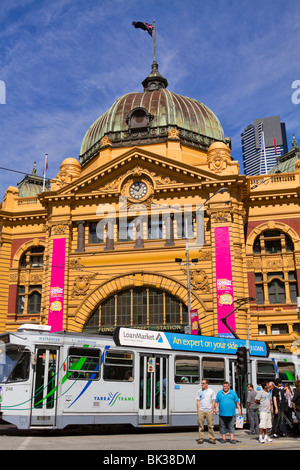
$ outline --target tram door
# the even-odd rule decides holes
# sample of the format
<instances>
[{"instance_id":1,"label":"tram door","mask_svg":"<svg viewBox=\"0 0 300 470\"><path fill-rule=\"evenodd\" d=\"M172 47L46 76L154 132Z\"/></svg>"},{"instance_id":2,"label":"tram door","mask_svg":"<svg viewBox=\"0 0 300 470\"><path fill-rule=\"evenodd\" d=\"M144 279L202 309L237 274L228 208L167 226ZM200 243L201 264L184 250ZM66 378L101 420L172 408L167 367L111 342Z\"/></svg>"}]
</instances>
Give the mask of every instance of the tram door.
<instances>
[{"instance_id":1,"label":"tram door","mask_svg":"<svg viewBox=\"0 0 300 470\"><path fill-rule=\"evenodd\" d=\"M139 399L139 424L151 425L152 424L168 424L169 393L169 364L168 357L154 354L140 354Z\"/></svg>"},{"instance_id":2,"label":"tram door","mask_svg":"<svg viewBox=\"0 0 300 470\"><path fill-rule=\"evenodd\" d=\"M38 347L35 352L36 356L36 362L34 372L31 417L31 425L44 426L54 426L55 424L57 401L57 375L58 369L58 349L54 348Z\"/></svg>"}]
</instances>

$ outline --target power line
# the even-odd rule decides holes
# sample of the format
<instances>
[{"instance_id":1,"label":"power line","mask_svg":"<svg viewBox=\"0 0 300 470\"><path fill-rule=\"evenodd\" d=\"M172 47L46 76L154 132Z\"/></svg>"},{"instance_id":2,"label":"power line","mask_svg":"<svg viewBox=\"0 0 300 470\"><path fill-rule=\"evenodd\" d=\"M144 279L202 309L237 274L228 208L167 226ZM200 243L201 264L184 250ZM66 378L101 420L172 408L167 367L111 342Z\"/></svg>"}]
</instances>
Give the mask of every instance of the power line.
<instances>
[{"instance_id":1,"label":"power line","mask_svg":"<svg viewBox=\"0 0 300 470\"><path fill-rule=\"evenodd\" d=\"M3 167L0 167L0 170L3 170L12 172L21 174L30 176L31 175L37 178L43 179L43 177L36 175L29 174L28 172L24 172L16 170ZM51 178L44 178L50 181L51 180L53 179Z\"/></svg>"}]
</instances>

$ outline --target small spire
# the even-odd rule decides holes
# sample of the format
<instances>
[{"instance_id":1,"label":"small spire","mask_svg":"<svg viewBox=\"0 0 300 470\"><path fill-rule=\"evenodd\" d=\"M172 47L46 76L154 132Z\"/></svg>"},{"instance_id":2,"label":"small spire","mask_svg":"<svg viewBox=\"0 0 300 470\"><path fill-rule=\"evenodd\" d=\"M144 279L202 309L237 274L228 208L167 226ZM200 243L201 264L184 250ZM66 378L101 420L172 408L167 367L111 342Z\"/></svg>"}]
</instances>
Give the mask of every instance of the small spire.
<instances>
[{"instance_id":1,"label":"small spire","mask_svg":"<svg viewBox=\"0 0 300 470\"><path fill-rule=\"evenodd\" d=\"M292 148L298 148L298 144L296 138L295 139L295 134L291 134L293 135L292 144Z\"/></svg>"},{"instance_id":2,"label":"small spire","mask_svg":"<svg viewBox=\"0 0 300 470\"><path fill-rule=\"evenodd\" d=\"M154 60L152 64L152 68L151 72L147 78L142 82L143 88L144 86L144 91L151 91L158 90L163 88L167 88L168 84L168 83L167 79L162 76L159 72L158 69L158 65L156 61Z\"/></svg>"},{"instance_id":3,"label":"small spire","mask_svg":"<svg viewBox=\"0 0 300 470\"><path fill-rule=\"evenodd\" d=\"M36 162L34 162L34 165L32 171L32 175L37 175L37 171Z\"/></svg>"}]
</instances>

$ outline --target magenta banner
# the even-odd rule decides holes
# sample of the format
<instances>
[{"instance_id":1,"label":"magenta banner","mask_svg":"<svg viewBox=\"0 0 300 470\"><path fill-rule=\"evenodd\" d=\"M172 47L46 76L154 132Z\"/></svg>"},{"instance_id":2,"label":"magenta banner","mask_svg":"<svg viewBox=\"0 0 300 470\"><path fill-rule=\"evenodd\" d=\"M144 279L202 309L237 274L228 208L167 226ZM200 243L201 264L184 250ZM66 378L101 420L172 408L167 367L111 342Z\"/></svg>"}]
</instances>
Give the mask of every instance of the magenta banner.
<instances>
[{"instance_id":1,"label":"magenta banner","mask_svg":"<svg viewBox=\"0 0 300 470\"><path fill-rule=\"evenodd\" d=\"M233 288L232 275L231 256L229 234L229 227L217 227L215 230L215 243L216 265L216 281L217 303L218 334L218 336L231 338L234 337L222 322L221 319L234 310L234 303ZM234 332L236 331L235 322L235 318L234 313L228 317L227 322L228 324Z\"/></svg>"},{"instance_id":2,"label":"magenta banner","mask_svg":"<svg viewBox=\"0 0 300 470\"><path fill-rule=\"evenodd\" d=\"M50 288L49 303L48 321L48 325L52 327L50 331L62 331L63 327L63 317L64 295L65 260L65 252L66 238L53 239L53 247L52 264Z\"/></svg>"},{"instance_id":3,"label":"magenta banner","mask_svg":"<svg viewBox=\"0 0 300 470\"><path fill-rule=\"evenodd\" d=\"M198 309L192 309L194 310L190 310L191 329L191 334L199 335L198 334L199 322L198 313Z\"/></svg>"}]
</instances>

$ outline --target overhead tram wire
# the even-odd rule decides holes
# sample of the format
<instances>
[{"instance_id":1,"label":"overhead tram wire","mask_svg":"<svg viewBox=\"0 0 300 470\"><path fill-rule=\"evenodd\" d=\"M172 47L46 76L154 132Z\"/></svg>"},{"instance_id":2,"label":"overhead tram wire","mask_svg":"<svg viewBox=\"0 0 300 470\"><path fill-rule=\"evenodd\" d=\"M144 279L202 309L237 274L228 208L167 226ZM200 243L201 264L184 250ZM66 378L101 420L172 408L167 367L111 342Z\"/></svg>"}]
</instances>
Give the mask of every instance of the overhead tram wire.
<instances>
[{"instance_id":1,"label":"overhead tram wire","mask_svg":"<svg viewBox=\"0 0 300 470\"><path fill-rule=\"evenodd\" d=\"M30 176L31 174L32 173L26 172L24 172L8 168L2 167L0 167L0 170L3 170L12 172L24 175ZM69 184L69 183L58 180L55 178L49 178L45 177L45 180L50 181L48 182L55 181L61 181L59 182L65 184ZM44 177L42 176L34 175L35 177L43 179Z\"/></svg>"},{"instance_id":2,"label":"overhead tram wire","mask_svg":"<svg viewBox=\"0 0 300 470\"><path fill-rule=\"evenodd\" d=\"M24 172L16 170L3 167L0 167L0 170L3 170L12 172L21 174L25 175L29 175L31 173L27 172ZM47 180L51 180L53 178L46 178ZM44 177L38 177L40 176L36 175L37 177L42 178Z\"/></svg>"}]
</instances>

